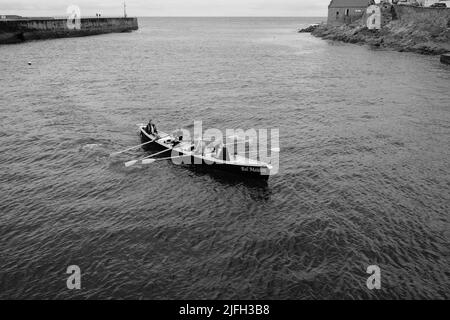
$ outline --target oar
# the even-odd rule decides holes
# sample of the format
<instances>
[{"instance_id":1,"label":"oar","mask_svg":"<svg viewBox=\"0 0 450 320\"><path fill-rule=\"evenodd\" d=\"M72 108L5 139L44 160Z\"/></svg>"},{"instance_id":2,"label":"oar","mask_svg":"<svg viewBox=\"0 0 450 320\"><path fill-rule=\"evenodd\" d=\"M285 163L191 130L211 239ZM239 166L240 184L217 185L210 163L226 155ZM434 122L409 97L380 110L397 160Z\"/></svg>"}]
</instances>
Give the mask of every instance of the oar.
<instances>
[{"instance_id":1,"label":"oar","mask_svg":"<svg viewBox=\"0 0 450 320\"><path fill-rule=\"evenodd\" d=\"M195 139L183 139L184 142L191 141L191 142L194 141L199 141L208 142L211 140L209 139L197 139L193 138ZM254 141L254 139L250 139L246 140L237 138L236 140L241 140L241 143L252 142ZM233 138L233 136L229 136L232 138ZM231 145L230 143L229 145Z\"/></svg>"},{"instance_id":2,"label":"oar","mask_svg":"<svg viewBox=\"0 0 450 320\"><path fill-rule=\"evenodd\" d=\"M132 166L141 161L142 161L142 164L147 164L143 162L149 159L166 152L171 150L172 149L167 149L162 151L151 155L140 159L130 161L125 163L125 166L128 167Z\"/></svg>"},{"instance_id":3,"label":"oar","mask_svg":"<svg viewBox=\"0 0 450 320\"><path fill-rule=\"evenodd\" d=\"M152 143L158 140L159 139L156 139L139 145L137 146L131 147L127 149L117 152L112 153L111 152L110 157L118 155L124 153L128 151L133 150L138 148Z\"/></svg>"},{"instance_id":4,"label":"oar","mask_svg":"<svg viewBox=\"0 0 450 320\"><path fill-rule=\"evenodd\" d=\"M142 161L143 166L144 165L151 164L157 161L168 160L179 158L188 157L190 157L190 155L183 155L181 156L171 157L155 159L146 159Z\"/></svg>"}]
</instances>

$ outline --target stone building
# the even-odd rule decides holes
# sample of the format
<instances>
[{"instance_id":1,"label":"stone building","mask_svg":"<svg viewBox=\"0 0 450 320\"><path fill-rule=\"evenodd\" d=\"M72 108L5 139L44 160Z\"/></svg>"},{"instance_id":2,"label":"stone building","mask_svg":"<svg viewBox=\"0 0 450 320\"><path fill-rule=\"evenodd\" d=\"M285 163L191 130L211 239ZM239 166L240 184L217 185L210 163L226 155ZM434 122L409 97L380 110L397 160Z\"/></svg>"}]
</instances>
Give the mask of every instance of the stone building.
<instances>
[{"instance_id":1,"label":"stone building","mask_svg":"<svg viewBox=\"0 0 450 320\"><path fill-rule=\"evenodd\" d=\"M330 25L334 25L349 24L356 20L360 19L364 14L367 7L371 5L375 4L374 0L332 0L328 8L328 19L327 23Z\"/></svg>"},{"instance_id":2,"label":"stone building","mask_svg":"<svg viewBox=\"0 0 450 320\"><path fill-rule=\"evenodd\" d=\"M429 7L434 4L439 2L441 0L417 0L418 4L425 7Z\"/></svg>"},{"instance_id":3,"label":"stone building","mask_svg":"<svg viewBox=\"0 0 450 320\"><path fill-rule=\"evenodd\" d=\"M22 17L17 15L0 15L0 19L2 20L9 19L22 19Z\"/></svg>"}]
</instances>

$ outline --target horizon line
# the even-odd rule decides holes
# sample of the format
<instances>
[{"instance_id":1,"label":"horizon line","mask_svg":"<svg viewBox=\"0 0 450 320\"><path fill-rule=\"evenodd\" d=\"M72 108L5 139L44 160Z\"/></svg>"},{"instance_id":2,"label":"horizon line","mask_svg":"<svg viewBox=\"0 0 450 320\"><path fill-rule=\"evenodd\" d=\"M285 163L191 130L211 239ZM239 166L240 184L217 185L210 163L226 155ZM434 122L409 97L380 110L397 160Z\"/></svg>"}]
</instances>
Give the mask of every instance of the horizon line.
<instances>
[{"instance_id":1,"label":"horizon line","mask_svg":"<svg viewBox=\"0 0 450 320\"><path fill-rule=\"evenodd\" d=\"M158 15L140 16L128 15L127 18L326 18L326 15L296 16L271 16L267 15L253 16L244 15L240 16L240 15L217 16L213 16L179 15L181 16L175 15ZM16 14L8 14L5 16L17 16L25 18L53 17L62 17L63 15L59 16L53 15L40 15L32 16L30 15L24 16ZM124 18L124 15L105 15L100 18ZM88 17L93 17L87 15L85 16L81 16L81 18Z\"/></svg>"}]
</instances>

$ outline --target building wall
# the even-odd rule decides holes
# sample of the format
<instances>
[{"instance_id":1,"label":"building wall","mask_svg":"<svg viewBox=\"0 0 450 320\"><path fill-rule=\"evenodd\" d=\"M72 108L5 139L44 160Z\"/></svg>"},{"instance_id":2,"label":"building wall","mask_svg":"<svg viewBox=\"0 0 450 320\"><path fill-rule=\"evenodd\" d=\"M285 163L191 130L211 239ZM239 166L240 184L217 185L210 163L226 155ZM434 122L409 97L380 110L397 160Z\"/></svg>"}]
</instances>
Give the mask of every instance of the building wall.
<instances>
[{"instance_id":1,"label":"building wall","mask_svg":"<svg viewBox=\"0 0 450 320\"><path fill-rule=\"evenodd\" d=\"M399 5L395 5L395 9L398 19L414 23L422 23L430 25L448 25L450 20L450 8L441 8L419 7L407 6Z\"/></svg>"},{"instance_id":2,"label":"building wall","mask_svg":"<svg viewBox=\"0 0 450 320\"><path fill-rule=\"evenodd\" d=\"M390 6L387 7L381 6L382 16L382 25L385 25L392 20L393 13L395 18L416 24L420 23L431 27L434 26L448 26L450 29L450 8L445 9L439 8L422 7L399 5L394 5L395 12L392 13ZM364 16L367 8L358 8L362 12L356 11L356 8L350 9L349 16L345 17L345 8L329 8L328 21L328 25L339 25L352 23ZM336 12L339 12L339 16L336 18ZM364 18L362 22L364 24Z\"/></svg>"},{"instance_id":3,"label":"building wall","mask_svg":"<svg viewBox=\"0 0 450 320\"><path fill-rule=\"evenodd\" d=\"M10 20L0 21L0 44L23 42L29 40L85 36L108 33L125 32L139 29L138 26L137 18L90 18L86 19L81 19L81 30L69 30L66 19L16 20Z\"/></svg>"},{"instance_id":4,"label":"building wall","mask_svg":"<svg viewBox=\"0 0 450 320\"><path fill-rule=\"evenodd\" d=\"M349 24L361 18L365 12L366 8L331 8L331 6L328 10L328 19L327 23L330 25L336 25Z\"/></svg>"},{"instance_id":5,"label":"building wall","mask_svg":"<svg viewBox=\"0 0 450 320\"><path fill-rule=\"evenodd\" d=\"M396 1L391 2L394 4L413 5L414 5L418 3L418 0L398 0Z\"/></svg>"},{"instance_id":6,"label":"building wall","mask_svg":"<svg viewBox=\"0 0 450 320\"><path fill-rule=\"evenodd\" d=\"M426 7L428 7L435 3L439 2L439 0L418 0L418 3L423 6Z\"/></svg>"}]
</instances>

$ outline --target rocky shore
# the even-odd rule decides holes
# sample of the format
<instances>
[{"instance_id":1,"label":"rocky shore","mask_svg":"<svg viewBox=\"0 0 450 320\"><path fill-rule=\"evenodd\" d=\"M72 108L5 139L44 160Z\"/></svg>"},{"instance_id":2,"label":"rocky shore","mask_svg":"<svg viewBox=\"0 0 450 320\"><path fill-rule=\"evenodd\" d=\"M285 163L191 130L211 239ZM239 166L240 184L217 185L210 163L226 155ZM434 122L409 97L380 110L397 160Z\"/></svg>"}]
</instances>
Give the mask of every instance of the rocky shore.
<instances>
[{"instance_id":1,"label":"rocky shore","mask_svg":"<svg viewBox=\"0 0 450 320\"><path fill-rule=\"evenodd\" d=\"M325 24L321 24L317 26L312 26L312 35L325 39L340 41L351 43L365 44L376 47L384 48L388 48L403 52L413 52L423 54L437 55L450 52L450 23L447 17L437 18L429 13L431 11L425 11L425 14L412 14L401 19L397 16L385 18L385 22L380 30L370 30L364 25L365 17L349 25L333 26ZM399 13L405 15L404 11ZM406 10L402 8L399 10Z\"/></svg>"},{"instance_id":2,"label":"rocky shore","mask_svg":"<svg viewBox=\"0 0 450 320\"><path fill-rule=\"evenodd\" d=\"M379 30L368 30L365 26L359 25L353 25L334 27L323 24L317 27L312 33L315 36L325 39L341 41L349 43L354 43L367 44L376 47L390 48L402 52L404 51L425 54L431 54L435 55L450 52L450 42L449 33L443 29L425 30L417 30L414 26L401 24L397 21L393 21Z\"/></svg>"},{"instance_id":3,"label":"rocky shore","mask_svg":"<svg viewBox=\"0 0 450 320\"><path fill-rule=\"evenodd\" d=\"M311 33L317 29L320 25L321 24L314 24L310 26L299 30L298 32L301 33Z\"/></svg>"}]
</instances>

